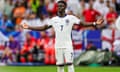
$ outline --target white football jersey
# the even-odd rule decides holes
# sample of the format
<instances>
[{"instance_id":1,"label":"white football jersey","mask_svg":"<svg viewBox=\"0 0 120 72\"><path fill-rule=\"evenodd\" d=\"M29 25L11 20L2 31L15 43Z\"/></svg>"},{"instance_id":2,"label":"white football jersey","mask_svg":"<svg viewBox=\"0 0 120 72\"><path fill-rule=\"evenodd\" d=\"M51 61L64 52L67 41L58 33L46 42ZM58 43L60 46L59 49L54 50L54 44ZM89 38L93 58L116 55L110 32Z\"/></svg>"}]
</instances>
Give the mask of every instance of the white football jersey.
<instances>
[{"instance_id":1,"label":"white football jersey","mask_svg":"<svg viewBox=\"0 0 120 72\"><path fill-rule=\"evenodd\" d=\"M48 25L52 25L52 26L54 29L56 38L55 41L55 48L72 48L72 46L71 33L73 24L79 24L80 22L80 20L76 17L72 15L67 15L64 17L60 17L58 16L54 17L51 19L50 20L48 23Z\"/></svg>"}]
</instances>

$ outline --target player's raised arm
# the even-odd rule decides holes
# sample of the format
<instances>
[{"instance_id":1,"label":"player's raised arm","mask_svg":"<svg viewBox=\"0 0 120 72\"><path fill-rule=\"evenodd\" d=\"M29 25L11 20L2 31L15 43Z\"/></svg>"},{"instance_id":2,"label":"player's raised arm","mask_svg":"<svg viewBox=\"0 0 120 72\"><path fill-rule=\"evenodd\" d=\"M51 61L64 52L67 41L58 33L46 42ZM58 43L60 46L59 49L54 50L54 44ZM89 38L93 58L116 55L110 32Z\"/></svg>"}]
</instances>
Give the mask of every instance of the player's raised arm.
<instances>
[{"instance_id":1,"label":"player's raised arm","mask_svg":"<svg viewBox=\"0 0 120 72\"><path fill-rule=\"evenodd\" d=\"M22 28L27 29L39 31L43 31L48 29L52 27L51 24L49 27L48 25L40 26L35 27L27 25L28 24L22 24L22 26L21 24Z\"/></svg>"},{"instance_id":2,"label":"player's raised arm","mask_svg":"<svg viewBox=\"0 0 120 72\"><path fill-rule=\"evenodd\" d=\"M102 19L103 18L99 19L95 22L86 23L84 22L80 22L80 26L81 25L86 27L99 25L103 23L105 21Z\"/></svg>"}]
</instances>

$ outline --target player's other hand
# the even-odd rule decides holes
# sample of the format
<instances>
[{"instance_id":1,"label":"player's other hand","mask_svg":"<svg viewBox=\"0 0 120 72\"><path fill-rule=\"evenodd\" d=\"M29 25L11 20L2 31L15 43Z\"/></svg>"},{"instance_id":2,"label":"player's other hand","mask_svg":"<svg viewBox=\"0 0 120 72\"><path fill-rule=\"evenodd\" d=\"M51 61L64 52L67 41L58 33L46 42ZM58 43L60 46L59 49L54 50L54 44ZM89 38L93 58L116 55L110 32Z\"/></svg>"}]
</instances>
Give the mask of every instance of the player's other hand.
<instances>
[{"instance_id":1,"label":"player's other hand","mask_svg":"<svg viewBox=\"0 0 120 72\"><path fill-rule=\"evenodd\" d=\"M30 27L28 25L24 23L25 24L20 25L23 27L21 28L27 29Z\"/></svg>"},{"instance_id":2,"label":"player's other hand","mask_svg":"<svg viewBox=\"0 0 120 72\"><path fill-rule=\"evenodd\" d=\"M99 18L96 22L97 25L102 24L104 21L102 18L100 20Z\"/></svg>"}]
</instances>

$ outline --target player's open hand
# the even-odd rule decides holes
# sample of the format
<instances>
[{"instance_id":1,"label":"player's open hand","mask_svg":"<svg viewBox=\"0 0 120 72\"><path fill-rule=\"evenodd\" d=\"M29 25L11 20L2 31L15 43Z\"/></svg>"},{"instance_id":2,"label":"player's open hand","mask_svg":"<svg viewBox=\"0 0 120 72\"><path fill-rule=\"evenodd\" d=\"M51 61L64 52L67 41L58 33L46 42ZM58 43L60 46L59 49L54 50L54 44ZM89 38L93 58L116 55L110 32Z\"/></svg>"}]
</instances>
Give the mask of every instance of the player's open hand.
<instances>
[{"instance_id":1,"label":"player's open hand","mask_svg":"<svg viewBox=\"0 0 120 72\"><path fill-rule=\"evenodd\" d=\"M96 22L97 25L102 24L104 21L102 18L100 20L99 18Z\"/></svg>"},{"instance_id":2,"label":"player's open hand","mask_svg":"<svg viewBox=\"0 0 120 72\"><path fill-rule=\"evenodd\" d=\"M21 25L23 27L21 28L27 29L30 27L25 23Z\"/></svg>"}]
</instances>

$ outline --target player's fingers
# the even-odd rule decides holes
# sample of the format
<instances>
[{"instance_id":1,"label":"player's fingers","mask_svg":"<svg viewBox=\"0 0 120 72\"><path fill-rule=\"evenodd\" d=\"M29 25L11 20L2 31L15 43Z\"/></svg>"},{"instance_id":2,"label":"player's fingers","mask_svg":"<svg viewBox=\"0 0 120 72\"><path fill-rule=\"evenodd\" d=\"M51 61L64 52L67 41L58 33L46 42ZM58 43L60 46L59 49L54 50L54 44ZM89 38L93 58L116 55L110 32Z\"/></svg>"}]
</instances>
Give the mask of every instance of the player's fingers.
<instances>
[{"instance_id":1,"label":"player's fingers","mask_svg":"<svg viewBox=\"0 0 120 72\"><path fill-rule=\"evenodd\" d=\"M22 27L26 29L27 27L28 29L28 25L24 23L23 25L22 23Z\"/></svg>"},{"instance_id":2,"label":"player's fingers","mask_svg":"<svg viewBox=\"0 0 120 72\"><path fill-rule=\"evenodd\" d=\"M22 26L25 28L28 28L27 25Z\"/></svg>"},{"instance_id":3,"label":"player's fingers","mask_svg":"<svg viewBox=\"0 0 120 72\"><path fill-rule=\"evenodd\" d=\"M102 23L105 21L102 19L99 21Z\"/></svg>"},{"instance_id":4,"label":"player's fingers","mask_svg":"<svg viewBox=\"0 0 120 72\"><path fill-rule=\"evenodd\" d=\"M103 19L99 19L98 22L103 23L105 21Z\"/></svg>"},{"instance_id":5,"label":"player's fingers","mask_svg":"<svg viewBox=\"0 0 120 72\"><path fill-rule=\"evenodd\" d=\"M102 24L104 20L102 19L98 19L96 23L98 24Z\"/></svg>"},{"instance_id":6,"label":"player's fingers","mask_svg":"<svg viewBox=\"0 0 120 72\"><path fill-rule=\"evenodd\" d=\"M100 21L100 22L104 20L102 19L97 20Z\"/></svg>"}]
</instances>

